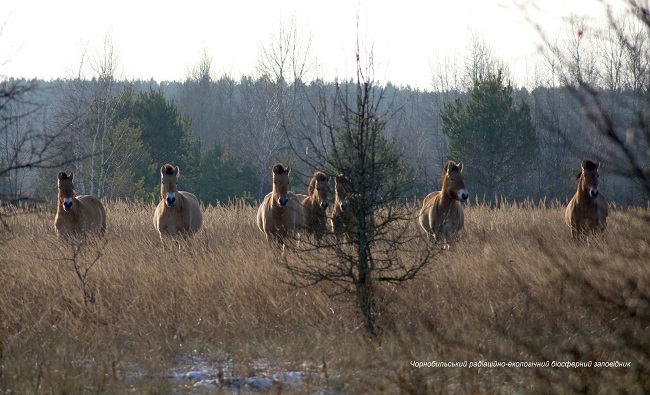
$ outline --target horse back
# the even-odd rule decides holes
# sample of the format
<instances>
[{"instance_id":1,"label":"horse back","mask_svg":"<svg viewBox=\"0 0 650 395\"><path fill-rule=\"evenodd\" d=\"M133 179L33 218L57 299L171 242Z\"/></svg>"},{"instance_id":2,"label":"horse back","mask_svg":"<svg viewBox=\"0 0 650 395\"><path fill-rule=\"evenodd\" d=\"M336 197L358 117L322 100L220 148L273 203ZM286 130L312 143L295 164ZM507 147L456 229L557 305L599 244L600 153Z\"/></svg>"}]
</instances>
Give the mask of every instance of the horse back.
<instances>
[{"instance_id":1,"label":"horse back","mask_svg":"<svg viewBox=\"0 0 650 395\"><path fill-rule=\"evenodd\" d=\"M103 235L106 230L106 213L105 208L101 201L96 197L92 195L81 195L76 197L80 204L82 214L86 229L89 231L98 232Z\"/></svg>"},{"instance_id":2,"label":"horse back","mask_svg":"<svg viewBox=\"0 0 650 395\"><path fill-rule=\"evenodd\" d=\"M304 205L306 200L308 199L308 195L300 194L295 194L296 197L300 203Z\"/></svg>"},{"instance_id":3,"label":"horse back","mask_svg":"<svg viewBox=\"0 0 650 395\"><path fill-rule=\"evenodd\" d=\"M184 224L189 231L193 232L198 230L201 228L203 220L199 201L197 197L193 194L189 192L183 191L179 191L179 195L182 196L183 200L181 203L183 208L182 212L182 216Z\"/></svg>"}]
</instances>

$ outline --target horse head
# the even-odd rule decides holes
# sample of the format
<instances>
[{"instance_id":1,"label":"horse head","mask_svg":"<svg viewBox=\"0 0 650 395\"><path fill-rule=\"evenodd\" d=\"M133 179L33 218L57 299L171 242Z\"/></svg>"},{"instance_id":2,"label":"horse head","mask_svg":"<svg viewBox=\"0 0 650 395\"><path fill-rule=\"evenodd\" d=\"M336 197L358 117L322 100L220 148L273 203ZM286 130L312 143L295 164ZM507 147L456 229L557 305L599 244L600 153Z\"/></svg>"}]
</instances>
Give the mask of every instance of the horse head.
<instances>
[{"instance_id":1,"label":"horse head","mask_svg":"<svg viewBox=\"0 0 650 395\"><path fill-rule=\"evenodd\" d=\"M161 167L160 171L161 177L161 196L164 200L167 207L172 207L176 204L176 195L178 192L177 188L178 178L180 174L180 170L178 166L174 167L174 166L170 164L166 164Z\"/></svg>"},{"instance_id":2,"label":"horse head","mask_svg":"<svg viewBox=\"0 0 650 395\"><path fill-rule=\"evenodd\" d=\"M280 207L284 207L288 204L289 200L289 176L291 169L290 167L284 167L281 163L277 163L273 168L272 174L273 176L273 200L278 202Z\"/></svg>"},{"instance_id":3,"label":"horse head","mask_svg":"<svg viewBox=\"0 0 650 395\"><path fill-rule=\"evenodd\" d=\"M466 201L469 196L468 192L465 187L462 171L463 166L462 162L456 163L450 160L445 165L442 174L442 188L443 192L454 199L461 201Z\"/></svg>"},{"instance_id":4,"label":"horse head","mask_svg":"<svg viewBox=\"0 0 650 395\"><path fill-rule=\"evenodd\" d=\"M599 175L598 171L601 165L589 159L587 159L582 162L581 167L581 171L575 176L579 181L579 189L588 195L590 198L595 199L599 194Z\"/></svg>"},{"instance_id":5,"label":"horse head","mask_svg":"<svg viewBox=\"0 0 650 395\"><path fill-rule=\"evenodd\" d=\"M325 174L325 173L318 171L313 176L309 184L308 189L308 193L311 198L319 202L319 206L322 210L326 210L329 205L329 199L330 187L329 185L330 177Z\"/></svg>"},{"instance_id":6,"label":"horse head","mask_svg":"<svg viewBox=\"0 0 650 395\"><path fill-rule=\"evenodd\" d=\"M64 211L69 211L73 209L74 195L73 173L67 174L64 172L60 172L58 175L58 188L59 190L58 195L59 205L62 205Z\"/></svg>"},{"instance_id":7,"label":"horse head","mask_svg":"<svg viewBox=\"0 0 650 395\"><path fill-rule=\"evenodd\" d=\"M349 202L348 200L351 189L350 180L348 176L343 173L339 173L335 178L335 199L341 211L344 211L348 208Z\"/></svg>"}]
</instances>

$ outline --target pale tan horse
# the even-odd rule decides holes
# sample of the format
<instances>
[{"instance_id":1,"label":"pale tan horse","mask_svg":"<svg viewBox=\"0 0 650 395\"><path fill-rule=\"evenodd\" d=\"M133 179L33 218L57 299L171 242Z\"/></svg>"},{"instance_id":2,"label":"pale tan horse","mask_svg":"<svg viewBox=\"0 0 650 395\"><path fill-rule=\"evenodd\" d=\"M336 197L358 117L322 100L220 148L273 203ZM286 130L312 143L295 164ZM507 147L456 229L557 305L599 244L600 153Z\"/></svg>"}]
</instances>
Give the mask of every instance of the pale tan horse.
<instances>
[{"instance_id":1,"label":"pale tan horse","mask_svg":"<svg viewBox=\"0 0 650 395\"><path fill-rule=\"evenodd\" d=\"M337 237L346 236L352 240L356 232L358 221L353 207L351 207L352 185L349 176L343 173L339 173L335 178L335 198L332 216L330 220L332 231Z\"/></svg>"},{"instance_id":2,"label":"pale tan horse","mask_svg":"<svg viewBox=\"0 0 650 395\"><path fill-rule=\"evenodd\" d=\"M57 210L55 218L55 228L58 236L63 237L74 237L83 236L90 234L97 236L103 236L106 231L106 212L104 206L97 197L90 195L82 195L75 197L73 179L75 175L71 172L69 175L61 171L58 175L58 201Z\"/></svg>"},{"instance_id":3,"label":"pale tan horse","mask_svg":"<svg viewBox=\"0 0 650 395\"><path fill-rule=\"evenodd\" d=\"M177 184L180 173L179 167L169 164L165 164L160 168L161 182L161 200L155 210L153 218L153 224L163 242L165 236L187 236L197 231L201 228L203 220L199 201L193 193L177 190Z\"/></svg>"},{"instance_id":4,"label":"pale tan horse","mask_svg":"<svg viewBox=\"0 0 650 395\"><path fill-rule=\"evenodd\" d=\"M304 225L304 229L306 234L314 235L317 240L321 239L323 234L327 232L327 209L329 205L330 183L330 177L321 171L316 171L312 177L308 186L308 195L300 199L303 195L297 195L303 207Z\"/></svg>"},{"instance_id":5,"label":"pale tan horse","mask_svg":"<svg viewBox=\"0 0 650 395\"><path fill-rule=\"evenodd\" d=\"M567 206L565 213L565 221L571 229L571 233L574 238L604 232L607 224L606 222L608 214L608 202L598 189L599 185L599 175L598 171L601 166L588 158L581 163L581 170L575 177L579 180L577 190Z\"/></svg>"},{"instance_id":6,"label":"pale tan horse","mask_svg":"<svg viewBox=\"0 0 650 395\"><path fill-rule=\"evenodd\" d=\"M285 168L281 163L277 163L272 167L273 186L273 190L266 195L258 209L257 216L257 224L260 231L264 233L269 243L276 244L282 248L286 247L288 236L302 228L304 221L302 207L296 195L289 191L289 176L291 171L290 167Z\"/></svg>"},{"instance_id":7,"label":"pale tan horse","mask_svg":"<svg viewBox=\"0 0 650 395\"><path fill-rule=\"evenodd\" d=\"M462 174L463 164L449 160L444 166L441 177L442 185L441 191L433 192L426 196L418 215L419 224L424 230L428 237L432 237L436 241L441 241L448 244L464 228L464 214L460 202L467 200L469 196L464 183L464 178Z\"/></svg>"}]
</instances>

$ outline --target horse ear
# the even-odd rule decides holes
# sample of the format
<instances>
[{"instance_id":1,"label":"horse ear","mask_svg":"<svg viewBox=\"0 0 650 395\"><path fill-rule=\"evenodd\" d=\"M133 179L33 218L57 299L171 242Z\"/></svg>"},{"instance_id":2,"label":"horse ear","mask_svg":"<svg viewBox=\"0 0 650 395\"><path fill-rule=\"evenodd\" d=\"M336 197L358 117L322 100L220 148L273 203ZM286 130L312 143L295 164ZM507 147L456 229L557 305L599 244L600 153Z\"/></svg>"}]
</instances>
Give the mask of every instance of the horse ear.
<instances>
[{"instance_id":1,"label":"horse ear","mask_svg":"<svg viewBox=\"0 0 650 395\"><path fill-rule=\"evenodd\" d=\"M181 175L180 174L180 169L177 165L174 169L174 174L177 176Z\"/></svg>"},{"instance_id":2,"label":"horse ear","mask_svg":"<svg viewBox=\"0 0 650 395\"><path fill-rule=\"evenodd\" d=\"M67 176L65 172L59 172L58 175L58 180L62 180L66 178L67 178Z\"/></svg>"},{"instance_id":3,"label":"horse ear","mask_svg":"<svg viewBox=\"0 0 650 395\"><path fill-rule=\"evenodd\" d=\"M445 166L445 169L447 173L450 173L455 170L459 168L458 167L455 162L449 160Z\"/></svg>"},{"instance_id":4,"label":"horse ear","mask_svg":"<svg viewBox=\"0 0 650 395\"><path fill-rule=\"evenodd\" d=\"M460 162L458 164L458 171L461 172L462 172L463 164L464 163Z\"/></svg>"},{"instance_id":5,"label":"horse ear","mask_svg":"<svg viewBox=\"0 0 650 395\"><path fill-rule=\"evenodd\" d=\"M291 166L287 166L286 171L286 172L288 176L291 171Z\"/></svg>"},{"instance_id":6,"label":"horse ear","mask_svg":"<svg viewBox=\"0 0 650 395\"><path fill-rule=\"evenodd\" d=\"M595 171L596 170L600 170L602 169L601 166L600 162L596 163Z\"/></svg>"},{"instance_id":7,"label":"horse ear","mask_svg":"<svg viewBox=\"0 0 650 395\"><path fill-rule=\"evenodd\" d=\"M164 175L165 173L165 165L163 165L160 170L161 175Z\"/></svg>"},{"instance_id":8,"label":"horse ear","mask_svg":"<svg viewBox=\"0 0 650 395\"><path fill-rule=\"evenodd\" d=\"M580 172L578 172L575 177L576 179L580 179L582 175L582 171Z\"/></svg>"},{"instance_id":9,"label":"horse ear","mask_svg":"<svg viewBox=\"0 0 650 395\"><path fill-rule=\"evenodd\" d=\"M68 176L68 178L71 182L73 180L74 174L73 172L70 172Z\"/></svg>"}]
</instances>

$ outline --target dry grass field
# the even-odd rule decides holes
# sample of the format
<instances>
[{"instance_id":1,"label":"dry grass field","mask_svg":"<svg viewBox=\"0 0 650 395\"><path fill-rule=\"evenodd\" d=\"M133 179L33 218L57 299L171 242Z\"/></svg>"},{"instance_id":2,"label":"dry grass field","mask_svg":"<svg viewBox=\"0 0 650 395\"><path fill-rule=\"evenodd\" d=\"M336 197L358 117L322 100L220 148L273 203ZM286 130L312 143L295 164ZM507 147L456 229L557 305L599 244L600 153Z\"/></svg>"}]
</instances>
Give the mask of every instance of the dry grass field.
<instances>
[{"instance_id":1,"label":"dry grass field","mask_svg":"<svg viewBox=\"0 0 650 395\"><path fill-rule=\"evenodd\" d=\"M276 381L271 387L242 389L253 392L343 394L362 393L509 393L650 393L650 211L646 209L611 210L605 242L580 243L569 239L569 230L563 222L563 207L503 204L497 209L474 205L466 206L466 232L461 241L436 256L416 280L380 289L382 336L373 340L367 338L351 297L329 298L321 288L291 289L280 259L302 259L289 253L283 258L271 251L255 223L255 207L209 207L205 212L203 229L180 249L163 249L152 223L153 205L117 202L107 204L108 231L104 242L89 243L78 248L56 239L53 226L54 212L50 208L34 212L4 211L6 226L0 237L0 391L4 393L235 393L234 378L265 377ZM177 373L197 370L199 366L211 368L219 381L210 387L195 387L196 379L180 379ZM285 372L299 372L299 381L283 382ZM466 361L468 366L450 367L443 364ZM626 366L600 366L599 362L617 362ZM538 361L549 366L527 366Z\"/></svg>"}]
</instances>

